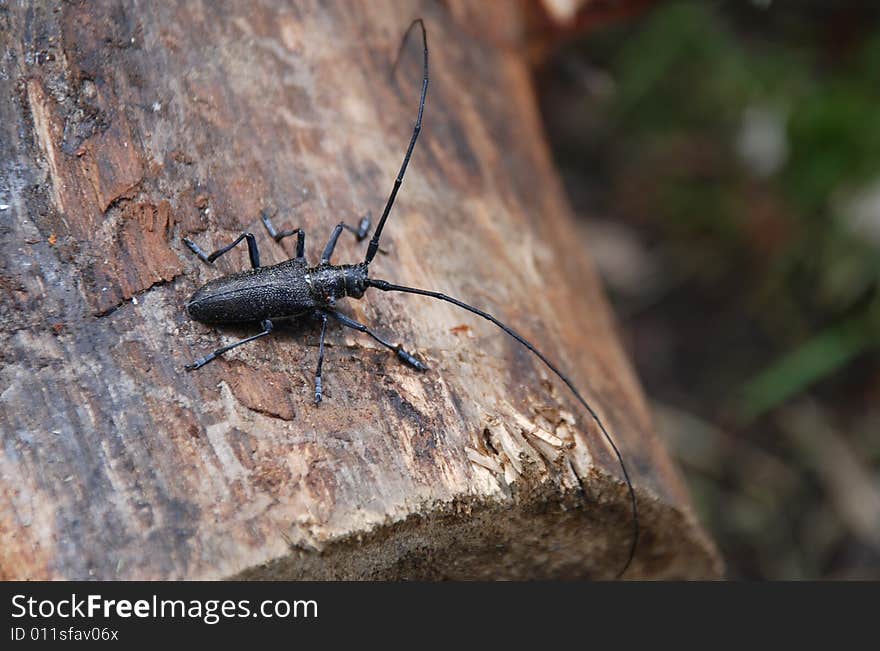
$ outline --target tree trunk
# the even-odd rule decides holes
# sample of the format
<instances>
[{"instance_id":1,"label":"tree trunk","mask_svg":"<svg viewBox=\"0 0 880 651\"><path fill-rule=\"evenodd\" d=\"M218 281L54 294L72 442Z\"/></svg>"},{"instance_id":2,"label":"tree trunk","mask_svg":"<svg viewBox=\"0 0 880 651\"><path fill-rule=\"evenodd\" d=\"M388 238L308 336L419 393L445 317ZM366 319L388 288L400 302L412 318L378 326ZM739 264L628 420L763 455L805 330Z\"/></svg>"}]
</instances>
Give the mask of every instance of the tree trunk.
<instances>
[{"instance_id":1,"label":"tree trunk","mask_svg":"<svg viewBox=\"0 0 880 651\"><path fill-rule=\"evenodd\" d=\"M636 486L643 534L629 577L715 577L720 571L716 554L694 519L686 492L651 426L640 388L618 344L609 310L581 246L543 139L527 65L515 52L481 37L468 5L402 2L324 3L267 1L259 4L89 2L0 6L0 220L3 362L0 378L0 577L17 579L303 578L611 577L622 567L633 535L629 499L616 458L588 415L527 351L492 326L446 304L415 296L375 292L339 307L420 356L431 370L417 374L365 336L331 327L324 370L325 402L312 404L318 333L315 322L292 323L189 374L183 366L219 346L258 331L248 325L218 329L192 322L184 302L203 282L248 267L244 245L208 266L180 243L185 235L212 251L246 230L256 233L265 265L289 258L294 242L274 243L261 228L259 211L274 212L276 225L307 229L307 254L314 263L334 224L381 210L402 158L417 109L422 55L412 38L394 78L388 75L402 34L413 16L425 18L431 52L431 78L424 128L371 274L451 294L488 310L526 335L570 373L615 436ZM493 3L492 23L515 36L521 30L519 3ZM344 233L334 260L359 261L366 248Z\"/></svg>"}]
</instances>

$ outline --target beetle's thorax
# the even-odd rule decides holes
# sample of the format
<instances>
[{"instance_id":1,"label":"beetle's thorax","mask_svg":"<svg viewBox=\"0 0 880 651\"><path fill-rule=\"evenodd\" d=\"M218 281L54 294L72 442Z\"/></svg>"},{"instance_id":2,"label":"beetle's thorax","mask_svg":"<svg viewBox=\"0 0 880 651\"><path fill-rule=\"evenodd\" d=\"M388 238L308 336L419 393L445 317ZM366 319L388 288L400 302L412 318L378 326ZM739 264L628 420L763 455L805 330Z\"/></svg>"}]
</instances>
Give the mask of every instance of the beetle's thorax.
<instances>
[{"instance_id":1,"label":"beetle's thorax","mask_svg":"<svg viewBox=\"0 0 880 651\"><path fill-rule=\"evenodd\" d=\"M319 302L330 303L343 298L350 298L361 299L367 287L368 267L364 262L354 265L338 265L322 264L306 269L305 278L314 299Z\"/></svg>"}]
</instances>

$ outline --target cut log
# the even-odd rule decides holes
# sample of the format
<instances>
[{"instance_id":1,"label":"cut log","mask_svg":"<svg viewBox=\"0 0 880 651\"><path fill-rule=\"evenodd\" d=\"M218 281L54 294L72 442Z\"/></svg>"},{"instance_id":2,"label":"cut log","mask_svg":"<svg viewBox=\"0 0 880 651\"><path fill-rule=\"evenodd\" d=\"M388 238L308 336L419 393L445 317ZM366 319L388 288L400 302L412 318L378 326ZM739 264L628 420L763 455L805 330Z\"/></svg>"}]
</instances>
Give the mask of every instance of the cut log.
<instances>
[{"instance_id":1,"label":"cut log","mask_svg":"<svg viewBox=\"0 0 880 651\"><path fill-rule=\"evenodd\" d=\"M529 352L488 324L441 302L376 292L340 308L416 352L431 368L416 374L366 337L333 328L329 332L322 406L312 404L318 333L314 322L293 323L190 374L183 365L228 342L258 331L250 326L214 329L189 320L183 305L196 288L210 279L248 267L245 247L205 266L180 243L187 235L210 251L249 229L257 235L265 265L291 256L294 243L275 244L261 229L259 211L273 212L277 226L306 228L308 257L314 261L335 223L382 210L415 119L421 60L417 42L410 43L393 78L389 74L401 36L413 16L425 18L431 49L431 82L422 134L371 273L379 277L446 292L490 311L525 334L565 369L600 413L623 453L637 490L643 535L628 577L717 577L718 556L695 520L684 486L652 429L643 395L615 335L609 309L582 247L543 139L527 65L516 52L475 36L480 31L437 3L317 3L297 1L210 5L183 3L32 3L0 7L0 247L0 325L4 341L0 381L0 577L17 579L318 578L612 578L625 560L633 534L629 498L617 460L590 418ZM518 3L496 3L495 25L518 25ZM335 260L360 261L365 249L345 234Z\"/></svg>"}]
</instances>

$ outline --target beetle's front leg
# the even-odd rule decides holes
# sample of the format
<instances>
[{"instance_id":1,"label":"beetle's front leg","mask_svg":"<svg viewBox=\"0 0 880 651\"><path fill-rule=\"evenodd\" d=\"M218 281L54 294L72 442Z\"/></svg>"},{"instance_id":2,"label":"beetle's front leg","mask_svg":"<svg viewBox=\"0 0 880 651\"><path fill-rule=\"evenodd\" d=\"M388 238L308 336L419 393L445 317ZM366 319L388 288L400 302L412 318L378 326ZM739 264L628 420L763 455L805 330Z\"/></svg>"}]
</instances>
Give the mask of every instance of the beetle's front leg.
<instances>
[{"instance_id":1,"label":"beetle's front leg","mask_svg":"<svg viewBox=\"0 0 880 651\"><path fill-rule=\"evenodd\" d=\"M371 218L369 213L360 219L356 227L340 221L334 229L323 252L320 260L321 264L329 264L332 255L342 231L346 230L352 233L359 242L363 241L369 233L371 226ZM382 249L379 249L383 254L388 253Z\"/></svg>"},{"instance_id":2,"label":"beetle's front leg","mask_svg":"<svg viewBox=\"0 0 880 651\"><path fill-rule=\"evenodd\" d=\"M355 227L348 224L342 224L343 228L354 234L358 242L362 242L369 234L372 223L372 214L369 212L360 219L357 226ZM388 252L384 248L380 247L377 251L385 256Z\"/></svg>"},{"instance_id":3,"label":"beetle's front leg","mask_svg":"<svg viewBox=\"0 0 880 651\"><path fill-rule=\"evenodd\" d=\"M368 236L371 226L371 216L369 212L359 220L357 228L344 223L342 227L354 234L358 242L363 241Z\"/></svg>"},{"instance_id":4,"label":"beetle's front leg","mask_svg":"<svg viewBox=\"0 0 880 651\"><path fill-rule=\"evenodd\" d=\"M414 369L420 371L426 371L429 367L412 354L408 352L399 344L395 344L388 341L371 330L370 328L339 312L334 310L327 310L326 314L331 316L344 326L351 328L366 334L386 348L393 351L401 362Z\"/></svg>"}]
</instances>

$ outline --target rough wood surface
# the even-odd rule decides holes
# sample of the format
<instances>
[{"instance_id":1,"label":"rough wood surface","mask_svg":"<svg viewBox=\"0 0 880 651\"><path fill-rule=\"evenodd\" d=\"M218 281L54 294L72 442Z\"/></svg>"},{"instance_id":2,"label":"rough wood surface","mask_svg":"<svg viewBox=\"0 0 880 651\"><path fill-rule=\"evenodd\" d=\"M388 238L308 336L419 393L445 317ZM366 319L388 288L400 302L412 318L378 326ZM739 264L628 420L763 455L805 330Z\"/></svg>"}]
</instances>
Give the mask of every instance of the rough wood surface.
<instances>
[{"instance_id":1,"label":"rough wood surface","mask_svg":"<svg viewBox=\"0 0 880 651\"><path fill-rule=\"evenodd\" d=\"M389 253L373 263L374 275L450 293L491 311L536 341L571 374L605 419L624 453L637 487L644 532L631 577L709 577L719 575L717 556L692 516L686 491L652 430L640 389L623 354L597 280L572 230L571 217L544 144L527 67L515 51L482 38L466 4L296 2L33 3L0 5L0 327L4 340L0 378L0 575L5 578L319 578L610 577L625 559L631 533L628 499L617 462L589 419L528 353L488 325L450 307L418 297L375 293L345 307L348 313L399 339L429 362L432 371L416 375L368 339L332 328L324 374L327 398L318 409L310 403L318 335L313 324L291 325L192 374L182 365L223 343L255 331L246 327L215 330L187 320L183 302L203 281L246 266L245 250L233 252L209 269L180 245L184 234L208 247L224 244L246 228L257 233L265 263L278 262L292 254L263 235L258 210L277 210L277 223L307 228L307 254L313 259L335 223L381 208L405 147L416 104L420 64L417 47L407 52L394 80L388 71L401 35L412 17L423 16L429 29L432 78L423 132L386 236ZM492 23L516 35L521 17L518 3L493 3ZM345 237L336 258L359 260L364 248Z\"/></svg>"}]
</instances>

